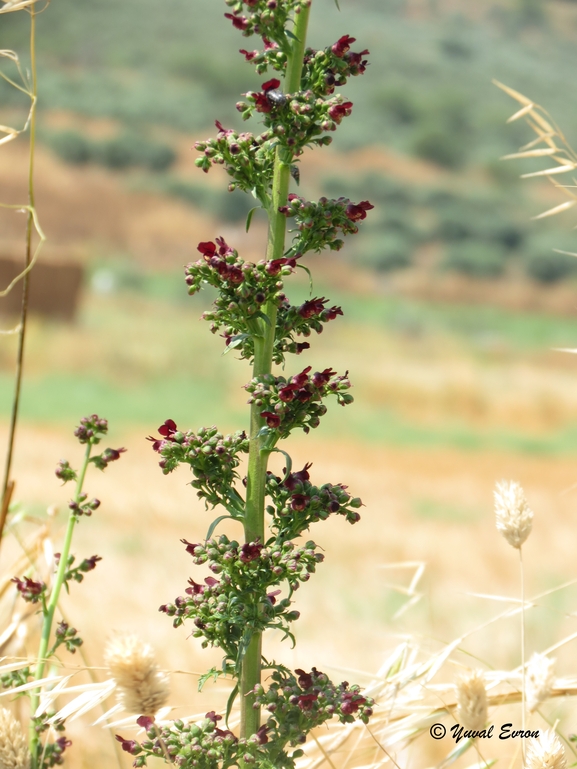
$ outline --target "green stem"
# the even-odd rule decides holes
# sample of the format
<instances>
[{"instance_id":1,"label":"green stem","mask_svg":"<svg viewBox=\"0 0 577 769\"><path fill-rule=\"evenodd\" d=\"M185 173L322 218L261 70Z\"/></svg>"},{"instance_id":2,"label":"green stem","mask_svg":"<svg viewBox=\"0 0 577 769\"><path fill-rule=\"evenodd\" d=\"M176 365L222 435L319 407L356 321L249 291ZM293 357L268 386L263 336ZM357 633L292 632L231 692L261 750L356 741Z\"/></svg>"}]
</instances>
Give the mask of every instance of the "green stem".
<instances>
[{"instance_id":1,"label":"green stem","mask_svg":"<svg viewBox=\"0 0 577 769\"><path fill-rule=\"evenodd\" d=\"M57 572L48 603L44 612L44 616L36 666L34 680L38 681L43 678L47 661L46 655L48 651L53 621L61 590L68 567L68 561L74 529L78 519L71 510ZM35 728L33 717L38 707L40 696L40 689L33 689L31 696L31 719L29 735L29 740L31 759L31 769L38 769L37 760L37 748L39 741L39 736ZM88 442L82 467L77 479L76 493L74 499L77 504L81 501L82 490L91 452L92 445Z\"/></svg>"},{"instance_id":2,"label":"green stem","mask_svg":"<svg viewBox=\"0 0 577 769\"><path fill-rule=\"evenodd\" d=\"M264 529L265 485L269 451L262 448L262 439L258 435L265 421L260 417L260 407L252 404L251 409L246 508L244 526L245 542L254 541L257 537L264 542ZM266 258L270 260L282 258L285 250L286 217L277 210L287 203L290 180L290 168L292 157L277 147L273 176ZM261 656L262 634L255 631L242 659L239 689L241 708L241 736L248 737L256 732L260 725L260 710L253 707L254 697L251 692L261 679ZM296 15L294 31L295 38L288 61L283 90L288 94L300 90L300 86L310 6ZM252 377L259 377L271 373L277 316L277 304L272 300L266 304L264 312L270 322L262 324L262 336L254 339L255 351Z\"/></svg>"}]
</instances>

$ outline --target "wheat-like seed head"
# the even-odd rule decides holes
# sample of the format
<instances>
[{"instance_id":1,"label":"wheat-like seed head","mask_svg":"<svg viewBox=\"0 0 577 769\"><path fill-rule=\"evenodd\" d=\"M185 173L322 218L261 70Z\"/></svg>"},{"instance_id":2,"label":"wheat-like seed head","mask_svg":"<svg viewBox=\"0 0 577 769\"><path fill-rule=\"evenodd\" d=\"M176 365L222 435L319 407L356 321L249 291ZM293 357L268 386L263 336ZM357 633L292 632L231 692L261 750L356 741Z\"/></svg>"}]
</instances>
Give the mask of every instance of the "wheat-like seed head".
<instances>
[{"instance_id":1,"label":"wheat-like seed head","mask_svg":"<svg viewBox=\"0 0 577 769\"><path fill-rule=\"evenodd\" d=\"M527 539L532 529L533 513L526 501L523 490L519 484L514 481L502 481L497 484L494 494L495 501L496 523L497 528L503 535L508 543L513 547L519 549Z\"/></svg>"},{"instance_id":2,"label":"wheat-like seed head","mask_svg":"<svg viewBox=\"0 0 577 769\"><path fill-rule=\"evenodd\" d=\"M475 730L479 730L483 729L486 723L488 714L487 701L487 697L483 672L479 670L475 670L463 675L459 680L457 686L457 700L458 704L457 713L458 722L467 729Z\"/></svg>"},{"instance_id":3,"label":"wheat-like seed head","mask_svg":"<svg viewBox=\"0 0 577 769\"><path fill-rule=\"evenodd\" d=\"M536 710L538 706L548 698L552 690L554 682L554 660L542 654L535 653L529 661L526 672L526 701L530 712Z\"/></svg>"},{"instance_id":4,"label":"wheat-like seed head","mask_svg":"<svg viewBox=\"0 0 577 769\"><path fill-rule=\"evenodd\" d=\"M553 730L548 730L541 733L538 739L530 740L527 747L526 756L526 769L566 769L567 763L564 748L557 735Z\"/></svg>"},{"instance_id":5,"label":"wheat-like seed head","mask_svg":"<svg viewBox=\"0 0 577 769\"><path fill-rule=\"evenodd\" d=\"M119 689L120 700L128 712L140 715L154 716L157 712L167 701L169 694L169 688L168 677L159 670L152 647L134 635L114 637L108 644L105 651L105 662Z\"/></svg>"},{"instance_id":6,"label":"wheat-like seed head","mask_svg":"<svg viewBox=\"0 0 577 769\"><path fill-rule=\"evenodd\" d=\"M0 769L29 769L30 763L30 758L27 744L27 740L20 724L7 709L2 708L0 711Z\"/></svg>"}]
</instances>

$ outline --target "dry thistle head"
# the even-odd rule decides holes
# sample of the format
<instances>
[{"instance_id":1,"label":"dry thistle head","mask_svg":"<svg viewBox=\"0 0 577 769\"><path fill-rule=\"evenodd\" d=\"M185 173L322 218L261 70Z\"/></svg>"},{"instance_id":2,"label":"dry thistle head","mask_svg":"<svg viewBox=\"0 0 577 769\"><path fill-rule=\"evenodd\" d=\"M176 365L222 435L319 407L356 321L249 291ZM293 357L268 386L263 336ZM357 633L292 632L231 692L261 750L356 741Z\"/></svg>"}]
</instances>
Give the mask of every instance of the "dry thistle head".
<instances>
[{"instance_id":1,"label":"dry thistle head","mask_svg":"<svg viewBox=\"0 0 577 769\"><path fill-rule=\"evenodd\" d=\"M554 659L548 658L546 655L535 653L531 658L527 666L526 675L526 701L530 712L536 710L538 706L548 698L551 692L554 681Z\"/></svg>"},{"instance_id":2,"label":"dry thistle head","mask_svg":"<svg viewBox=\"0 0 577 769\"><path fill-rule=\"evenodd\" d=\"M553 730L548 730L540 733L539 738L528 741L526 756L526 769L566 769L567 763L564 748L557 735Z\"/></svg>"},{"instance_id":3,"label":"dry thistle head","mask_svg":"<svg viewBox=\"0 0 577 769\"><path fill-rule=\"evenodd\" d=\"M478 670L463 674L457 684L457 700L458 704L457 715L458 722L467 729L474 730L482 730L486 724L488 713L486 691L483 672Z\"/></svg>"},{"instance_id":4,"label":"dry thistle head","mask_svg":"<svg viewBox=\"0 0 577 769\"><path fill-rule=\"evenodd\" d=\"M119 689L119 699L127 711L135 714L153 717L166 702L169 695L169 685L167 676L159 670L152 647L135 635L113 637L105 649L105 662Z\"/></svg>"},{"instance_id":5,"label":"dry thistle head","mask_svg":"<svg viewBox=\"0 0 577 769\"><path fill-rule=\"evenodd\" d=\"M0 769L29 769L30 763L30 757L27 744L27 740L20 724L7 709L0 708Z\"/></svg>"},{"instance_id":6,"label":"dry thistle head","mask_svg":"<svg viewBox=\"0 0 577 769\"><path fill-rule=\"evenodd\" d=\"M495 501L496 523L497 528L512 547L519 549L528 537L532 529L533 513L526 501L523 490L519 484L514 481L502 481L497 484L494 494Z\"/></svg>"}]
</instances>

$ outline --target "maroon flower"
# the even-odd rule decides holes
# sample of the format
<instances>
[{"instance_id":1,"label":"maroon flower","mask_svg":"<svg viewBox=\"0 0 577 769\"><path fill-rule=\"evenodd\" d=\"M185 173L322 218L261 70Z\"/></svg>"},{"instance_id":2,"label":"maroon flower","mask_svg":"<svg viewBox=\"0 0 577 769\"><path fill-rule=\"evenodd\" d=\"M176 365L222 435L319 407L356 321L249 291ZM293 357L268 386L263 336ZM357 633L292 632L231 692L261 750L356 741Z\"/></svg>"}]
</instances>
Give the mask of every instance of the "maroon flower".
<instances>
[{"instance_id":1,"label":"maroon flower","mask_svg":"<svg viewBox=\"0 0 577 769\"><path fill-rule=\"evenodd\" d=\"M300 316L306 319L320 314L323 310L325 305L328 300L323 297L319 298L315 298L306 301L299 307L298 312Z\"/></svg>"},{"instance_id":2,"label":"maroon flower","mask_svg":"<svg viewBox=\"0 0 577 769\"><path fill-rule=\"evenodd\" d=\"M331 48L334 55L340 58L342 58L350 49L351 44L357 39L348 35L343 35Z\"/></svg>"},{"instance_id":3,"label":"maroon flower","mask_svg":"<svg viewBox=\"0 0 577 769\"><path fill-rule=\"evenodd\" d=\"M244 49L240 49L239 52L244 55L246 61L249 62L251 61L259 55L259 51L257 50L250 52Z\"/></svg>"},{"instance_id":4,"label":"maroon flower","mask_svg":"<svg viewBox=\"0 0 577 769\"><path fill-rule=\"evenodd\" d=\"M349 203L345 211L345 216L350 220L354 222L357 221L366 219L366 212L375 208L368 201L362 201L357 204Z\"/></svg>"},{"instance_id":5,"label":"maroon flower","mask_svg":"<svg viewBox=\"0 0 577 769\"><path fill-rule=\"evenodd\" d=\"M294 385L287 385L279 390L279 397L281 401L285 402L289 402L293 400L295 387Z\"/></svg>"},{"instance_id":6,"label":"maroon flower","mask_svg":"<svg viewBox=\"0 0 577 769\"><path fill-rule=\"evenodd\" d=\"M365 72L368 61L362 57L369 54L369 50L366 49L360 52L348 52L345 58L351 69L351 74L356 75L362 74Z\"/></svg>"},{"instance_id":7,"label":"maroon flower","mask_svg":"<svg viewBox=\"0 0 577 769\"><path fill-rule=\"evenodd\" d=\"M294 490L296 488L297 484L301 484L310 479L310 475L307 470L312 466L312 463L306 463L303 469L294 473L291 473L287 478L284 483L285 487L290 490Z\"/></svg>"},{"instance_id":8,"label":"maroon flower","mask_svg":"<svg viewBox=\"0 0 577 769\"><path fill-rule=\"evenodd\" d=\"M103 452L102 457L103 463L107 464L112 461L117 461L120 457L121 453L125 453L127 448L123 448L116 449L108 448Z\"/></svg>"},{"instance_id":9,"label":"maroon flower","mask_svg":"<svg viewBox=\"0 0 577 769\"><path fill-rule=\"evenodd\" d=\"M274 78L262 84L262 88L265 93L270 90L278 89L280 85L280 80Z\"/></svg>"},{"instance_id":10,"label":"maroon flower","mask_svg":"<svg viewBox=\"0 0 577 769\"><path fill-rule=\"evenodd\" d=\"M170 440L172 439L172 437L177 430L176 423L171 419L167 419L158 429L159 434L164 437Z\"/></svg>"},{"instance_id":11,"label":"maroon flower","mask_svg":"<svg viewBox=\"0 0 577 769\"><path fill-rule=\"evenodd\" d=\"M274 413L268 411L260 412L260 416L266 420L267 426L274 429L280 427L281 420L280 416Z\"/></svg>"},{"instance_id":12,"label":"maroon flower","mask_svg":"<svg viewBox=\"0 0 577 769\"><path fill-rule=\"evenodd\" d=\"M301 511L305 509L310 499L311 498L303 494L294 494L291 498L291 506L294 511Z\"/></svg>"},{"instance_id":13,"label":"maroon flower","mask_svg":"<svg viewBox=\"0 0 577 769\"><path fill-rule=\"evenodd\" d=\"M61 754L62 753L69 747L73 744L72 741L64 736L62 736L56 740L56 744L59 746L60 750Z\"/></svg>"},{"instance_id":14,"label":"maroon flower","mask_svg":"<svg viewBox=\"0 0 577 769\"><path fill-rule=\"evenodd\" d=\"M314 703L318 698L318 693L314 692L313 693L305 694L298 696L298 707L303 711L307 711L311 709Z\"/></svg>"},{"instance_id":15,"label":"maroon flower","mask_svg":"<svg viewBox=\"0 0 577 769\"><path fill-rule=\"evenodd\" d=\"M259 558L263 545L257 542L253 542L251 543L246 543L242 546L240 554L240 558L241 562L245 563L249 563Z\"/></svg>"},{"instance_id":16,"label":"maroon flower","mask_svg":"<svg viewBox=\"0 0 577 769\"><path fill-rule=\"evenodd\" d=\"M303 371L296 375L291 378L290 382L299 388L308 383L309 379L308 373L309 373L312 367L308 365Z\"/></svg>"},{"instance_id":17,"label":"maroon flower","mask_svg":"<svg viewBox=\"0 0 577 769\"><path fill-rule=\"evenodd\" d=\"M341 104L335 104L329 108L328 113L332 120L334 120L338 125L342 120L343 118L349 116L352 110L353 103L349 101Z\"/></svg>"},{"instance_id":18,"label":"maroon flower","mask_svg":"<svg viewBox=\"0 0 577 769\"><path fill-rule=\"evenodd\" d=\"M330 367L320 372L315 372L312 378L312 383L318 388L319 388L327 384L330 380L336 373L336 371L333 371Z\"/></svg>"},{"instance_id":19,"label":"maroon flower","mask_svg":"<svg viewBox=\"0 0 577 769\"><path fill-rule=\"evenodd\" d=\"M137 719L136 723L147 731L153 726L155 718L143 715Z\"/></svg>"},{"instance_id":20,"label":"maroon flower","mask_svg":"<svg viewBox=\"0 0 577 769\"><path fill-rule=\"evenodd\" d=\"M242 31L246 30L250 21L246 17L234 15L229 13L225 13L224 16L232 21L234 27Z\"/></svg>"},{"instance_id":21,"label":"maroon flower","mask_svg":"<svg viewBox=\"0 0 577 769\"><path fill-rule=\"evenodd\" d=\"M272 107L270 102L268 100L265 93L259 92L252 92L251 95L255 102L255 107L258 112L263 113L267 113L271 112Z\"/></svg>"},{"instance_id":22,"label":"maroon flower","mask_svg":"<svg viewBox=\"0 0 577 769\"><path fill-rule=\"evenodd\" d=\"M258 744L264 744L268 743L269 739L267 735L267 731L271 728L265 724L260 727L255 734Z\"/></svg>"},{"instance_id":23,"label":"maroon flower","mask_svg":"<svg viewBox=\"0 0 577 769\"><path fill-rule=\"evenodd\" d=\"M121 743L122 750L126 751L132 755L137 755L138 752L140 752L140 747L136 741L132 740L128 740L119 735L115 735L115 739Z\"/></svg>"},{"instance_id":24,"label":"maroon flower","mask_svg":"<svg viewBox=\"0 0 577 769\"><path fill-rule=\"evenodd\" d=\"M272 605L275 605L276 601L276 596L280 594L282 592L279 588L279 590L277 590L267 594L267 597Z\"/></svg>"},{"instance_id":25,"label":"maroon flower","mask_svg":"<svg viewBox=\"0 0 577 769\"><path fill-rule=\"evenodd\" d=\"M306 403L310 400L312 396L312 392L306 388L302 388L297 391L296 396L297 400L302 403Z\"/></svg>"},{"instance_id":26,"label":"maroon flower","mask_svg":"<svg viewBox=\"0 0 577 769\"><path fill-rule=\"evenodd\" d=\"M313 685L313 679L322 674L313 666L311 673L307 673L301 669L296 669L295 671L298 675L298 685L304 690L311 688Z\"/></svg>"},{"instance_id":27,"label":"maroon flower","mask_svg":"<svg viewBox=\"0 0 577 769\"><path fill-rule=\"evenodd\" d=\"M225 129L221 123L219 122L221 121L216 120L215 125L218 130L219 134L219 139L221 134L225 137L231 136L235 133L234 130L230 129Z\"/></svg>"},{"instance_id":28,"label":"maroon flower","mask_svg":"<svg viewBox=\"0 0 577 769\"><path fill-rule=\"evenodd\" d=\"M296 343L295 346L295 354L299 355L300 354L305 350L310 348L310 343L306 342L301 342L303 343Z\"/></svg>"},{"instance_id":29,"label":"maroon flower","mask_svg":"<svg viewBox=\"0 0 577 769\"><path fill-rule=\"evenodd\" d=\"M300 254L292 258L283 257L275 260L268 261L266 264L266 270L269 275L277 275L280 271L283 266L287 265L294 269L296 266L296 260L300 256Z\"/></svg>"},{"instance_id":30,"label":"maroon flower","mask_svg":"<svg viewBox=\"0 0 577 769\"><path fill-rule=\"evenodd\" d=\"M216 725L219 720L222 720L222 716L218 714L215 713L215 711L211 711L207 713L206 713L205 717L210 720Z\"/></svg>"},{"instance_id":31,"label":"maroon flower","mask_svg":"<svg viewBox=\"0 0 577 769\"><path fill-rule=\"evenodd\" d=\"M190 555L194 555L194 551L197 546L199 546L200 545L194 543L190 543L185 539L181 539L180 541L184 544L186 545L186 552L190 554Z\"/></svg>"},{"instance_id":32,"label":"maroon flower","mask_svg":"<svg viewBox=\"0 0 577 769\"><path fill-rule=\"evenodd\" d=\"M341 706L341 710L345 715L350 715L356 712L359 708L361 706L366 703L366 698L365 698L353 692L348 691L344 693L342 705Z\"/></svg>"},{"instance_id":33,"label":"maroon flower","mask_svg":"<svg viewBox=\"0 0 577 769\"><path fill-rule=\"evenodd\" d=\"M188 584L192 587L185 588L185 592L190 595L199 595L205 592L205 586L198 584L191 578L188 580Z\"/></svg>"},{"instance_id":34,"label":"maroon flower","mask_svg":"<svg viewBox=\"0 0 577 769\"><path fill-rule=\"evenodd\" d=\"M334 306L326 309L321 313L321 319L326 322L333 320L339 315L343 315L342 308L338 306Z\"/></svg>"},{"instance_id":35,"label":"maroon flower","mask_svg":"<svg viewBox=\"0 0 577 769\"><path fill-rule=\"evenodd\" d=\"M220 584L218 580L214 578L209 576L204 579L206 585L210 588L214 587Z\"/></svg>"},{"instance_id":36,"label":"maroon flower","mask_svg":"<svg viewBox=\"0 0 577 769\"><path fill-rule=\"evenodd\" d=\"M97 562L101 561L103 558L97 555L94 555L89 558L83 560L81 570L84 572L88 572L95 569Z\"/></svg>"},{"instance_id":37,"label":"maroon flower","mask_svg":"<svg viewBox=\"0 0 577 769\"><path fill-rule=\"evenodd\" d=\"M202 242L198 244L197 250L204 255L207 260L216 254L216 247L215 243L211 242Z\"/></svg>"},{"instance_id":38,"label":"maroon flower","mask_svg":"<svg viewBox=\"0 0 577 769\"><path fill-rule=\"evenodd\" d=\"M36 603L46 587L45 583L41 581L35 581L28 577L26 577L22 580L16 577L15 577L10 580L15 583L24 600L32 603Z\"/></svg>"}]
</instances>

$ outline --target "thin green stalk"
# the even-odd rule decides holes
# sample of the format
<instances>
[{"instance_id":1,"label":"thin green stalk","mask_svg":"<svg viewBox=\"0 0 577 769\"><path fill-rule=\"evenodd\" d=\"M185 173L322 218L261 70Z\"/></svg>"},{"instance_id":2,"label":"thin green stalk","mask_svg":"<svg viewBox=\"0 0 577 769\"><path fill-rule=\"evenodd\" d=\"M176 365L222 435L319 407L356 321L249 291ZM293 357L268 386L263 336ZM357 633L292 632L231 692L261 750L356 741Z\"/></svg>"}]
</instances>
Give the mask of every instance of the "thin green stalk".
<instances>
[{"instance_id":1,"label":"thin green stalk","mask_svg":"<svg viewBox=\"0 0 577 769\"><path fill-rule=\"evenodd\" d=\"M262 440L258 435L265 421L259 416L260 408L253 403L251 407L249 453L247 480L247 494L244 527L245 541L250 542L258 538L264 541L264 529L265 485L269 451L262 449ZM286 205L289 190L291 157L277 147L273 176L266 258L272 260L282 258L285 250L286 216L279 212L279 207ZM256 732L260 725L260 710L253 707L254 697L251 692L261 679L261 661L262 633L254 633L242 660L239 689L241 708L241 736L248 737ZM284 84L284 92L293 93L300 89L300 85L310 8L305 8L296 16L294 32L295 38L288 61ZM269 323L263 323L262 336L255 338L255 352L253 368L253 377L271 374L273 349L276 329L277 309L275 301L268 301L264 311Z\"/></svg>"},{"instance_id":2,"label":"thin green stalk","mask_svg":"<svg viewBox=\"0 0 577 769\"><path fill-rule=\"evenodd\" d=\"M9 492L11 469L18 416L22 382L25 338L27 323L29 298L30 270L24 274L22 286L22 297L17 356L15 384L4 474L2 489L2 508L7 507L7 496ZM31 97L29 161L28 186L28 199L29 203L26 234L26 246L25 267L28 268L32 259L32 237L34 226L34 208L35 204L34 171L36 123L37 89L37 76L35 43L36 29L36 12L33 3L29 8L31 24L30 29L30 52L32 87ZM2 530L0 530L0 543L2 536Z\"/></svg>"},{"instance_id":3,"label":"thin green stalk","mask_svg":"<svg viewBox=\"0 0 577 769\"><path fill-rule=\"evenodd\" d=\"M61 590L68 567L68 561L74 529L78 519L72 510L69 516L67 528L61 553L57 572L48 603L45 610L35 672L34 680L37 681L43 678L47 660L46 656L48 651L53 621ZM77 479L76 491L74 501L80 504L84 480L89 462L92 445L87 443L84 461ZM38 769L36 757L39 736L35 729L34 723L31 719L29 735L29 741L31 757L31 769ZM40 689L34 689L31 696L31 716L33 717L38 707L40 696Z\"/></svg>"}]
</instances>

